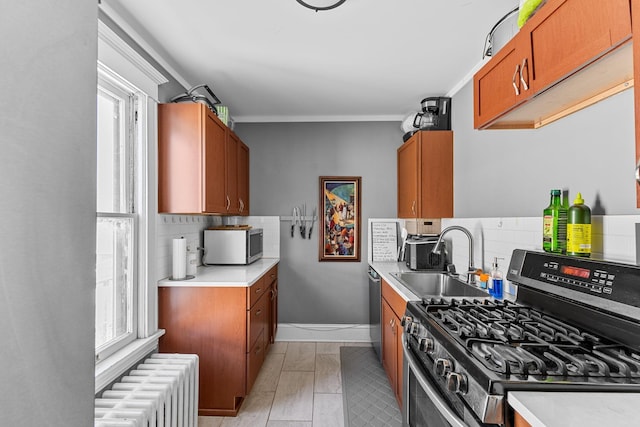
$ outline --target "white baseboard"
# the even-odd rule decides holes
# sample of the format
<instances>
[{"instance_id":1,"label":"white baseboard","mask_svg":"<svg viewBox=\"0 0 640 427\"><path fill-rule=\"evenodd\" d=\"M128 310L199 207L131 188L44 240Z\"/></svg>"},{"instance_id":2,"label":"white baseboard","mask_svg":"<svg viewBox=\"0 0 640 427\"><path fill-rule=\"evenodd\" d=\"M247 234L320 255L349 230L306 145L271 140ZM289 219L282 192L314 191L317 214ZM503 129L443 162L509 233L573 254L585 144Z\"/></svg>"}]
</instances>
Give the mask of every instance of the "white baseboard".
<instances>
[{"instance_id":1,"label":"white baseboard","mask_svg":"<svg viewBox=\"0 0 640 427\"><path fill-rule=\"evenodd\" d=\"M275 341L303 341L326 342L371 342L370 333L370 324L307 324L279 323Z\"/></svg>"}]
</instances>

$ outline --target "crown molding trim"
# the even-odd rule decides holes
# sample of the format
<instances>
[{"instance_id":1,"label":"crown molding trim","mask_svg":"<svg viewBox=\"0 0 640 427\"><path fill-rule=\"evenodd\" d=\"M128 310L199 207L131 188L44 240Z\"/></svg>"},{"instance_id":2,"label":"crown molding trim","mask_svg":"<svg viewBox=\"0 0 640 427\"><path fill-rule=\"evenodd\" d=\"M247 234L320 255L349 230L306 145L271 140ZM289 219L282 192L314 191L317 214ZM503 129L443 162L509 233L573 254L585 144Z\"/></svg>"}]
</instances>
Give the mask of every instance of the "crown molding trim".
<instances>
[{"instance_id":1,"label":"crown molding trim","mask_svg":"<svg viewBox=\"0 0 640 427\"><path fill-rule=\"evenodd\" d=\"M131 38L168 73L179 83L186 89L191 88L193 85L186 79L161 55L152 47L150 43L145 40L126 20L109 5L103 2L99 6L102 11ZM138 55L138 53L125 43L126 45ZM109 28L106 24L103 23L104 27ZM164 83L168 82L167 79ZM109 30L113 32L110 28Z\"/></svg>"},{"instance_id":2,"label":"crown molding trim","mask_svg":"<svg viewBox=\"0 0 640 427\"><path fill-rule=\"evenodd\" d=\"M318 116L278 116L240 115L236 116L234 115L232 120L236 123L274 123L281 122L285 123L292 122L395 122L402 121L404 117L401 115L348 115L340 116L336 115Z\"/></svg>"},{"instance_id":3,"label":"crown molding trim","mask_svg":"<svg viewBox=\"0 0 640 427\"><path fill-rule=\"evenodd\" d=\"M132 63L149 78L156 84L159 85L168 82L168 79L118 36L115 32L99 19L98 24L98 37Z\"/></svg>"}]
</instances>

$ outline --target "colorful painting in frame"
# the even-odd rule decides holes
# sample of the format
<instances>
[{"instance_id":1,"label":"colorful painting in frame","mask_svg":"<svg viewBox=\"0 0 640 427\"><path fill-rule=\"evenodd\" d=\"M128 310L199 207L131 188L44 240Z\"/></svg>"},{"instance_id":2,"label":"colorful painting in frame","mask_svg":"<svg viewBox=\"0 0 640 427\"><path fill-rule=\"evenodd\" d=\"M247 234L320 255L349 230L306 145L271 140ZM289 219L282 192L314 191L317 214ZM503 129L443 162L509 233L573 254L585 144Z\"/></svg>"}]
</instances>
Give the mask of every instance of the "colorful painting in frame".
<instances>
[{"instance_id":1,"label":"colorful painting in frame","mask_svg":"<svg viewBox=\"0 0 640 427\"><path fill-rule=\"evenodd\" d=\"M319 253L319 261L360 261L361 205L361 177L320 176L320 213L319 218L321 227Z\"/></svg>"}]
</instances>

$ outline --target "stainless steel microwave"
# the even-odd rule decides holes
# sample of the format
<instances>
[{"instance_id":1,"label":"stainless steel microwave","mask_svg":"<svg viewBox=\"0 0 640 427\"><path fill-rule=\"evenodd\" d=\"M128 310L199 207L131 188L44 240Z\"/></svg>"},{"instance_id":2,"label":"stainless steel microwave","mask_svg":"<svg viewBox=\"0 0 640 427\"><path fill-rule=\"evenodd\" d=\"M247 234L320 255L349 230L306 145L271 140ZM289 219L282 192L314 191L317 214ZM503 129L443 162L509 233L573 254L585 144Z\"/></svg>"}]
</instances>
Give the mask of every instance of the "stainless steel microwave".
<instances>
[{"instance_id":1,"label":"stainless steel microwave","mask_svg":"<svg viewBox=\"0 0 640 427\"><path fill-rule=\"evenodd\" d=\"M203 265L248 265L261 258L263 254L263 229L259 228L255 229L245 229L230 228L226 229L208 229L204 231L204 244Z\"/></svg>"}]
</instances>

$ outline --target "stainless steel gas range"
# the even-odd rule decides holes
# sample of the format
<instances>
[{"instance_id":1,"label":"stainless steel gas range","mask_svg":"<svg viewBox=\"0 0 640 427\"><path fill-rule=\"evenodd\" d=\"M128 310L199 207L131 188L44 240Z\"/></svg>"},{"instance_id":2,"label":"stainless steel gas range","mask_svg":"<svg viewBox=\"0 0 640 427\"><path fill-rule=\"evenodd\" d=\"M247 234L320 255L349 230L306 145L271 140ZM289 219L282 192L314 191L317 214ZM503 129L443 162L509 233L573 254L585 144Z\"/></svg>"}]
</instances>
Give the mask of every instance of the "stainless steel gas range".
<instances>
[{"instance_id":1,"label":"stainless steel gas range","mask_svg":"<svg viewBox=\"0 0 640 427\"><path fill-rule=\"evenodd\" d=\"M413 427L468 426L511 426L513 421L506 401L510 391L607 391L640 393L640 268L636 266L519 250L514 250L507 278L519 286L516 303L491 299L426 298L408 303L404 319L404 425Z\"/></svg>"}]
</instances>

